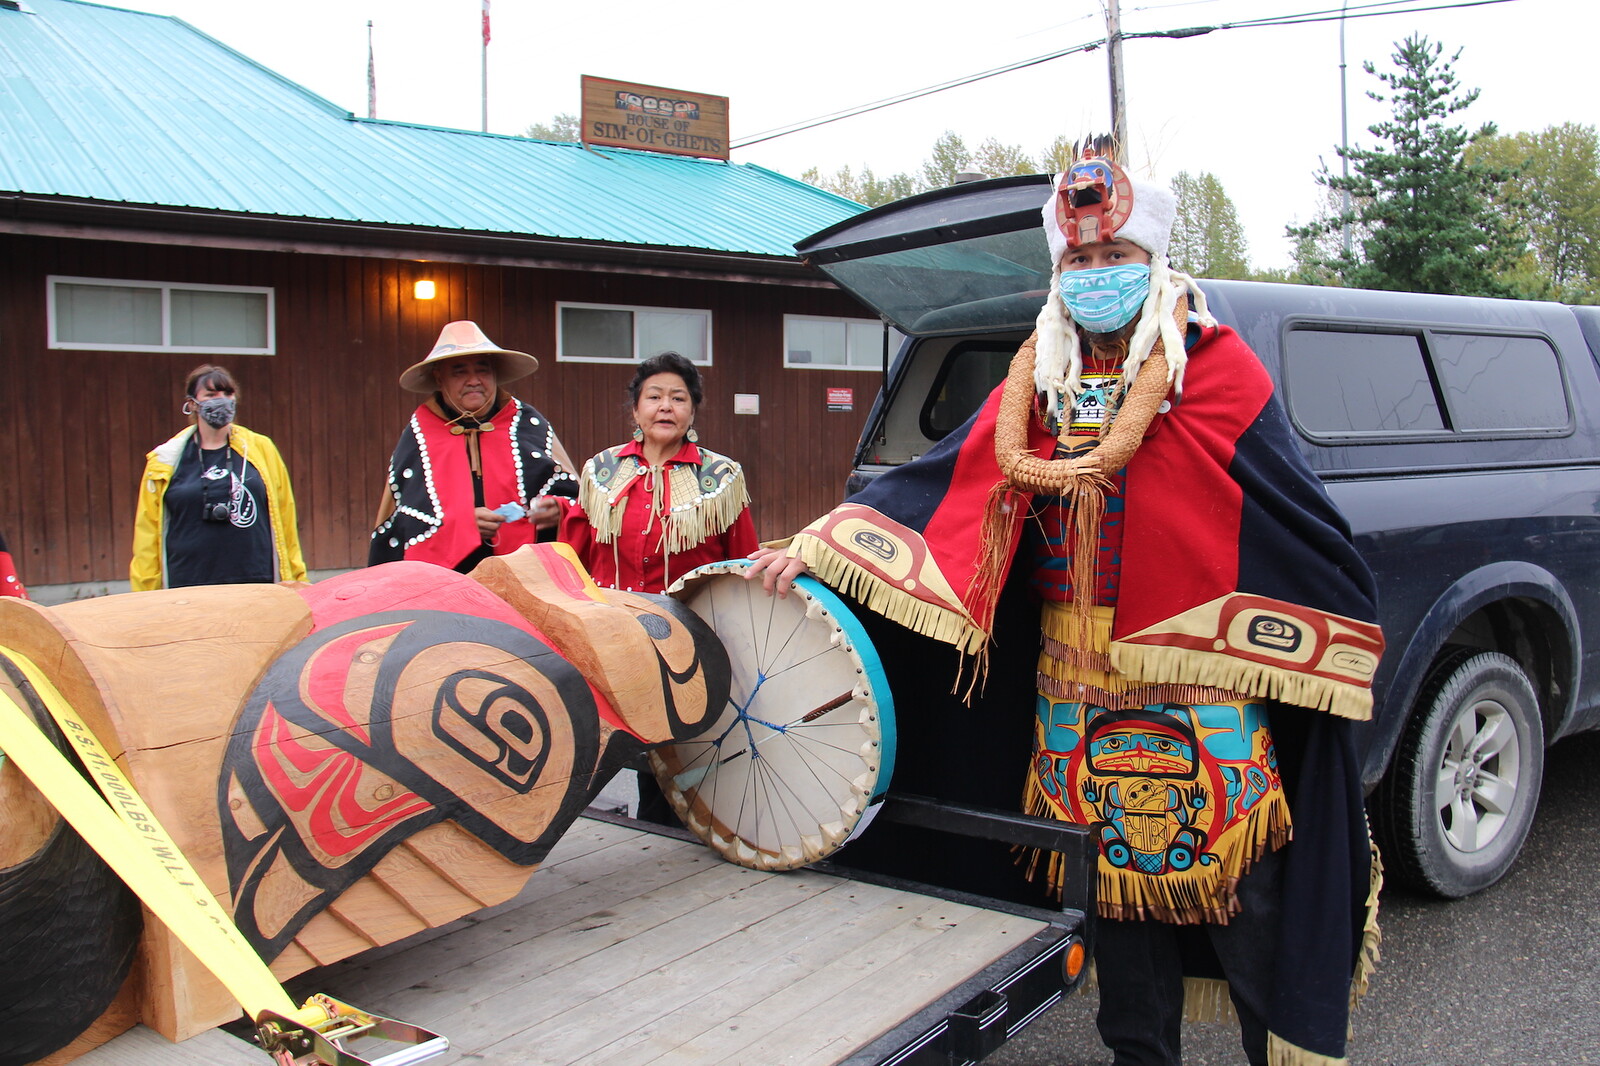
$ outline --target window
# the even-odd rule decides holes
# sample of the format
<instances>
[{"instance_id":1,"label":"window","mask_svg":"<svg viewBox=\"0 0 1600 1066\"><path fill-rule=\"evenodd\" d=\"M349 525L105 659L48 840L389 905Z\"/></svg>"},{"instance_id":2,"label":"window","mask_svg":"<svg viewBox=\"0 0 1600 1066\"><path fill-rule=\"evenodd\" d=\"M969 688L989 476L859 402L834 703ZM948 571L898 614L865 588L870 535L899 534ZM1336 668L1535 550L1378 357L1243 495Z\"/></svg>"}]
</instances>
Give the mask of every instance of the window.
<instances>
[{"instance_id":1,"label":"window","mask_svg":"<svg viewBox=\"0 0 1600 1066\"><path fill-rule=\"evenodd\" d=\"M1429 337L1454 428L1461 432L1551 429L1565 428L1571 420L1557 355L1549 343L1541 338L1489 335L1433 333Z\"/></svg>"},{"instance_id":2,"label":"window","mask_svg":"<svg viewBox=\"0 0 1600 1066\"><path fill-rule=\"evenodd\" d=\"M883 325L879 320L835 318L800 315L785 315L785 368L881 370L883 365ZM888 348L891 357L898 349L905 336L890 326Z\"/></svg>"},{"instance_id":3,"label":"window","mask_svg":"<svg viewBox=\"0 0 1600 1066\"><path fill-rule=\"evenodd\" d=\"M1322 435L1546 434L1564 430L1571 425L1570 408L1557 354L1546 338L1470 333L1424 327L1392 332L1338 330L1314 325L1290 329L1285 345L1285 396L1294 418L1309 434Z\"/></svg>"},{"instance_id":4,"label":"window","mask_svg":"<svg viewBox=\"0 0 1600 1066\"><path fill-rule=\"evenodd\" d=\"M923 435L932 440L940 440L959 427L982 405L992 391L1006 376L1017 349L1013 346L996 346L975 343L958 345L945 359L926 400L919 420Z\"/></svg>"},{"instance_id":5,"label":"window","mask_svg":"<svg viewBox=\"0 0 1600 1066\"><path fill-rule=\"evenodd\" d=\"M1442 432L1443 422L1419 336L1412 333L1365 333L1311 329L1291 329L1285 344L1285 393L1294 417L1307 432L1317 434Z\"/></svg>"},{"instance_id":6,"label":"window","mask_svg":"<svg viewBox=\"0 0 1600 1066\"><path fill-rule=\"evenodd\" d=\"M710 365L712 361L711 312L704 310L672 309L558 302L557 359L564 361L597 362L638 362L669 351L678 353L697 365Z\"/></svg>"},{"instance_id":7,"label":"window","mask_svg":"<svg viewBox=\"0 0 1600 1066\"><path fill-rule=\"evenodd\" d=\"M187 352L226 355L249 354L275 355L274 292L271 288L168 283L54 276L47 278L47 307L50 348L60 349L171 352Z\"/></svg>"}]
</instances>

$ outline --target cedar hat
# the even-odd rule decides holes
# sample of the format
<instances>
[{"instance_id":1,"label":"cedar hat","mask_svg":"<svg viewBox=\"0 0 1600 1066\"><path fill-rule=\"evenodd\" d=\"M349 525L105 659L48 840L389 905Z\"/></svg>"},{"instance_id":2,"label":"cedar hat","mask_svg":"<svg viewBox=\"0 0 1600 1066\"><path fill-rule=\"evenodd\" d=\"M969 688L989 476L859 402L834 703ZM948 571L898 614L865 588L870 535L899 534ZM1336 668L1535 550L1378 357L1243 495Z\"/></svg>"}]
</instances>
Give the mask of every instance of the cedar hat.
<instances>
[{"instance_id":1,"label":"cedar hat","mask_svg":"<svg viewBox=\"0 0 1600 1066\"><path fill-rule=\"evenodd\" d=\"M408 368L400 377L399 384L404 390L429 395L436 390L431 371L436 366L464 356L488 356L495 365L498 385L531 375L538 367L537 359L527 353L500 348L487 337L475 322L463 320L449 323L444 326L435 345L426 358Z\"/></svg>"}]
</instances>

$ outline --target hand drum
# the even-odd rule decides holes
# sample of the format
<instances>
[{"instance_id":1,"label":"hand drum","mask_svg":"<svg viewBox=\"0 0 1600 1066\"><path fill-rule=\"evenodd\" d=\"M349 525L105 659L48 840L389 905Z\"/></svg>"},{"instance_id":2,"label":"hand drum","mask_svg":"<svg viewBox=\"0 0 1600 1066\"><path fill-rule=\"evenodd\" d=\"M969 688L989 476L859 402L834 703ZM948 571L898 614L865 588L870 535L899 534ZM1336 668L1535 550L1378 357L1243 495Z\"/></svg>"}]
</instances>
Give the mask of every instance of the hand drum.
<instances>
[{"instance_id":1,"label":"hand drum","mask_svg":"<svg viewBox=\"0 0 1600 1066\"><path fill-rule=\"evenodd\" d=\"M894 768L895 734L892 700L881 664L864 630L838 595L811 577L798 578L786 599L768 595L759 582L742 578L748 562L732 561L699 568L678 582L671 592L712 627L727 649L733 673L729 699L714 723L697 738L652 749L649 759L664 793L684 823L727 860L759 870L787 870L822 860L863 830L884 798Z\"/></svg>"}]
</instances>

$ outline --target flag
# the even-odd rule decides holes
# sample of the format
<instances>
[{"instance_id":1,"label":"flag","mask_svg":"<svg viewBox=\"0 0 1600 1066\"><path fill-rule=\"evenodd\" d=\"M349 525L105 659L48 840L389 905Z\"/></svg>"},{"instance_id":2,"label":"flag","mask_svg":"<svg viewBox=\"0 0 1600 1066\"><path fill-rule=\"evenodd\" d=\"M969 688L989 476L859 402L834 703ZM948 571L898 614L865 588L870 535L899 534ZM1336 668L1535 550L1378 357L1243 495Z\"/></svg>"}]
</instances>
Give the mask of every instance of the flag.
<instances>
[{"instance_id":1,"label":"flag","mask_svg":"<svg viewBox=\"0 0 1600 1066\"><path fill-rule=\"evenodd\" d=\"M484 47L487 47L490 42L491 37L490 28L490 0L482 0L482 34Z\"/></svg>"}]
</instances>

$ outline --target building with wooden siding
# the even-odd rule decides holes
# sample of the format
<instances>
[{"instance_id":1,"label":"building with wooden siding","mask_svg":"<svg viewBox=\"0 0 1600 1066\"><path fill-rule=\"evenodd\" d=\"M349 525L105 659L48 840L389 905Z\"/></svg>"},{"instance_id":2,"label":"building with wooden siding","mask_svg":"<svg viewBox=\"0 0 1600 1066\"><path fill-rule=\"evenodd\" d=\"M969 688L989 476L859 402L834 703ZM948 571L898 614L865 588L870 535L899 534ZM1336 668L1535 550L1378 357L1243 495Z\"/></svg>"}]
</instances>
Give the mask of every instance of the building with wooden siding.
<instances>
[{"instance_id":1,"label":"building with wooden siding","mask_svg":"<svg viewBox=\"0 0 1600 1066\"><path fill-rule=\"evenodd\" d=\"M781 536L838 501L856 437L878 381L882 333L870 314L796 259L792 242L861 210L859 205L756 166L358 119L178 20L68 0L0 0L0 300L0 522L24 582L44 599L124 589L143 454L183 426L181 381L192 366L218 361L240 379L240 423L273 437L294 479L305 559L314 572L362 565L389 451L417 399L397 387L399 371L427 354L445 321L472 318L499 344L537 354L541 370L511 389L546 412L576 460L626 438L626 387L634 360L686 339L703 361L707 395L697 424L703 441L747 465L760 536ZM434 299L416 298L418 280L434 282Z\"/></svg>"}]
</instances>

